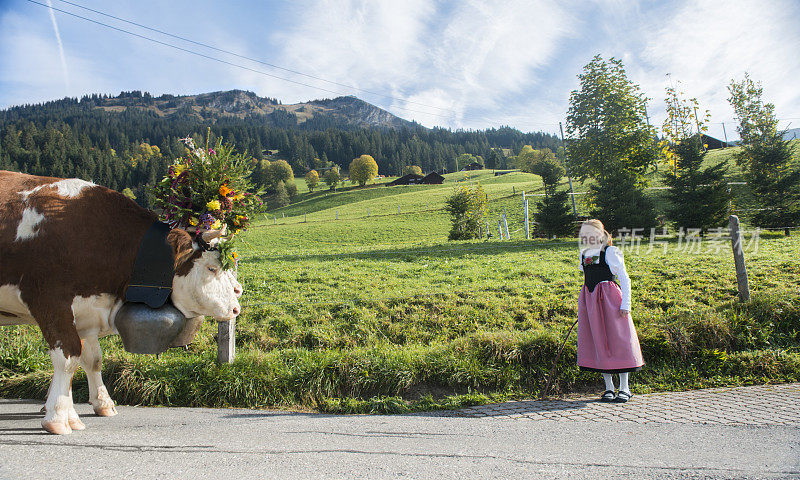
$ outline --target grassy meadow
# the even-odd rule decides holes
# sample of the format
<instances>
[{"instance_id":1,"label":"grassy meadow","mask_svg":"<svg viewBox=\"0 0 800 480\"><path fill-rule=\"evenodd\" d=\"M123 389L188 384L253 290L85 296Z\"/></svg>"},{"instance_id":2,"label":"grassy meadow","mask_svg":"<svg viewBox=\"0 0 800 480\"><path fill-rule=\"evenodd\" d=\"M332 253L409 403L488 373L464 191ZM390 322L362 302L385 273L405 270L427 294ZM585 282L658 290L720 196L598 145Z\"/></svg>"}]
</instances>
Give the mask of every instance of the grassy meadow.
<instances>
[{"instance_id":1,"label":"grassy meadow","mask_svg":"<svg viewBox=\"0 0 800 480\"><path fill-rule=\"evenodd\" d=\"M216 365L215 322L208 321L189 350L173 349L158 357L126 353L116 335L103 339L104 377L113 398L120 403L151 405L273 407L355 413L375 412L390 413L462 406L539 395L563 337L577 317L577 295L583 279L577 267L577 245L574 239L523 239L520 191L542 192L540 177L519 172L496 177L490 172L448 174L444 185L392 187L378 186L301 193L294 204L265 214L244 236L238 275L244 286L243 311L237 322L237 360L231 365ZM635 393L800 380L800 235L762 232L756 244L748 230L745 253L753 298L747 305L738 302L730 242L708 236L690 252L673 237L651 250L646 239L639 249L624 250L633 286L633 314L647 366L631 378ZM22 326L0 329L0 396L45 398L52 365L37 327ZM449 218L442 208L455 183L480 181L489 196L489 221L495 236L490 240L448 242ZM602 391L600 374L580 372L576 366L575 333L571 335L557 368L552 389L559 394ZM497 241L497 217L505 208L513 240ZM76 402L87 399L85 377L79 372L73 385ZM586 191L586 185L575 184L576 191Z\"/></svg>"}]
</instances>

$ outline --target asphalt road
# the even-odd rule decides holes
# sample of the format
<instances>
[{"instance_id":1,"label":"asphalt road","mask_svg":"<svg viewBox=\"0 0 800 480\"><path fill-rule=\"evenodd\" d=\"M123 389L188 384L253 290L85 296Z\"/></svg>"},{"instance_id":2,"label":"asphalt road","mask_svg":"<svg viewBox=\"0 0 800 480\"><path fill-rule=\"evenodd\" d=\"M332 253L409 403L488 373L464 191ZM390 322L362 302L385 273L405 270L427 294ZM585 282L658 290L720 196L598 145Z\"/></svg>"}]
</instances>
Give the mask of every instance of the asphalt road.
<instances>
[{"instance_id":1,"label":"asphalt road","mask_svg":"<svg viewBox=\"0 0 800 480\"><path fill-rule=\"evenodd\" d=\"M143 479L170 478L201 479L236 478L435 478L440 479L489 478L706 478L800 478L800 425L742 425L674 424L576 420L572 421L522 418L450 418L427 414L392 416L344 416L235 409L210 409L118 407L119 415L112 418L95 417L87 403L76 407L88 429L63 437L48 435L39 429L41 403L23 400L0 400L0 479Z\"/></svg>"}]
</instances>

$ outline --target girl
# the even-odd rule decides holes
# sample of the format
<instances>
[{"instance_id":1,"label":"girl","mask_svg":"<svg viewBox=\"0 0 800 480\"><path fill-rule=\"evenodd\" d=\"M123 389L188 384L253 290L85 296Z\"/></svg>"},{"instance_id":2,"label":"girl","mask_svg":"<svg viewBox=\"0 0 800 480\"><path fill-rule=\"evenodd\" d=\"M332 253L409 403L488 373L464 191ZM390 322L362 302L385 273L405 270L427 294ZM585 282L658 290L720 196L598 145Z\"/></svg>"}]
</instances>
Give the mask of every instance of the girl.
<instances>
[{"instance_id":1,"label":"girl","mask_svg":"<svg viewBox=\"0 0 800 480\"><path fill-rule=\"evenodd\" d=\"M628 383L629 372L640 370L644 364L637 334L630 315L631 305L631 287L621 251L612 245L611 237L599 220L593 219L583 223L580 230L580 269L584 272L585 282L580 292L578 303L577 363L581 369L602 372L607 390L601 395L601 401L624 403L632 397ZM618 373L620 380L619 393L615 396L612 373Z\"/></svg>"}]
</instances>

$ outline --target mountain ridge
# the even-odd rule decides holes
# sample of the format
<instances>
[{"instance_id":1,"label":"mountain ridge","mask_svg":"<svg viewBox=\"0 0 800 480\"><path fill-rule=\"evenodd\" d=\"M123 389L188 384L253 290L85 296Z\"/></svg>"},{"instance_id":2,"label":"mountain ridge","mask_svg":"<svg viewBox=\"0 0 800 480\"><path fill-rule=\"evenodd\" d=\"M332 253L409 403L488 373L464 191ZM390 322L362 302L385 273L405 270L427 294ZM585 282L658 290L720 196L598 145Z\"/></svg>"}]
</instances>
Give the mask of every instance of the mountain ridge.
<instances>
[{"instance_id":1,"label":"mountain ridge","mask_svg":"<svg viewBox=\"0 0 800 480\"><path fill-rule=\"evenodd\" d=\"M155 97L147 92L136 91L122 92L116 96L100 95L96 94L83 96L79 101L80 105L111 113L121 113L131 109L148 111L160 117L193 117L201 121L212 121L227 117L256 117L268 125L286 127L301 126L310 120L320 121L341 127L414 128L426 128L417 123L400 118L389 112L354 96L317 99L293 104L284 104L276 98L260 97L252 91L235 89L188 95L165 94ZM39 104L9 107L6 111L17 109L35 108L72 99L65 98Z\"/></svg>"}]
</instances>

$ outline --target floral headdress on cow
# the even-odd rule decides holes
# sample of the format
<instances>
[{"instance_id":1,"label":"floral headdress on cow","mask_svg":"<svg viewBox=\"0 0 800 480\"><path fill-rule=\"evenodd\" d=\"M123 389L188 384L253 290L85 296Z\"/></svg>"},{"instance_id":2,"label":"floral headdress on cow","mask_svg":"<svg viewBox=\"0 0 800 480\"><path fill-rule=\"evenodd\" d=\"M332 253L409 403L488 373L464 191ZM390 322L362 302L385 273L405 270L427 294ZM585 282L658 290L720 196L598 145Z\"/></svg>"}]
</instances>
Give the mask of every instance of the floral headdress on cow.
<instances>
[{"instance_id":1,"label":"floral headdress on cow","mask_svg":"<svg viewBox=\"0 0 800 480\"><path fill-rule=\"evenodd\" d=\"M170 166L167 175L152 188L156 206L161 209L161 219L174 228L183 228L197 235L198 243L204 244L201 234L211 231L220 231L223 238L213 247L220 251L220 260L224 269L236 268L239 256L235 250L236 235L249 227L252 216L262 207L261 192L254 191L254 185L249 181L251 157L236 152L234 147L219 140L211 148L207 139L204 147L197 147L191 137L183 139L187 147L185 156L178 159Z\"/></svg>"}]
</instances>

